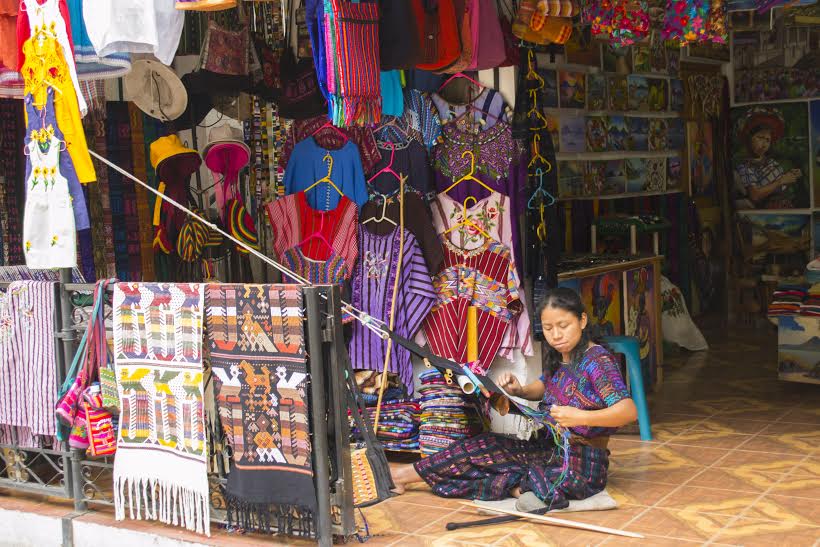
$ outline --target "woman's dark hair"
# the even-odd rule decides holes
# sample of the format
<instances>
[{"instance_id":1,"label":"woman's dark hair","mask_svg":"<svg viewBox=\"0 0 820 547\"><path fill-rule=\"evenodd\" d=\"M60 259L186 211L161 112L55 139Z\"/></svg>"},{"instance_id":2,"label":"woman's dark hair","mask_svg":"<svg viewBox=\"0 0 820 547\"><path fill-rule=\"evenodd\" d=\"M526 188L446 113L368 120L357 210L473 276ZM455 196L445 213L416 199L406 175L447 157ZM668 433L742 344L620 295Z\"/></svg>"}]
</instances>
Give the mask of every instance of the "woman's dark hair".
<instances>
[{"instance_id":1,"label":"woman's dark hair","mask_svg":"<svg viewBox=\"0 0 820 547\"><path fill-rule=\"evenodd\" d=\"M586 311L583 303L577 292L569 288L563 287L558 287L547 290L538 306L536 318L540 322L543 311L548 308L556 308L572 313L580 321ZM580 361L590 342L597 342L597 335L592 332L593 328L588 321L587 325L582 331L581 337L578 343L572 351L570 357L572 364ZM562 366L562 355L547 343L545 348L546 354L544 361L544 369L552 375Z\"/></svg>"}]
</instances>

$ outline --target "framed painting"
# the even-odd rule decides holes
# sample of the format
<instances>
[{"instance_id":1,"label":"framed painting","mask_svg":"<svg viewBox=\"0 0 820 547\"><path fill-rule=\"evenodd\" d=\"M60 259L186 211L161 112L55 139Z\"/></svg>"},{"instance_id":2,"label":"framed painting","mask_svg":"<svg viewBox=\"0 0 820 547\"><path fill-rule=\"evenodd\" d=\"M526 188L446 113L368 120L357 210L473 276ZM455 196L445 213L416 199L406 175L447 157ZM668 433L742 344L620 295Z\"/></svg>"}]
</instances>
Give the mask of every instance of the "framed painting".
<instances>
[{"instance_id":1,"label":"framed painting","mask_svg":"<svg viewBox=\"0 0 820 547\"><path fill-rule=\"evenodd\" d=\"M600 275L580 278L580 289L579 293L588 315L590 324L596 329L599 336L606 336L621 335L623 331L621 308L622 304L621 275L615 272Z\"/></svg>"},{"instance_id":2,"label":"framed painting","mask_svg":"<svg viewBox=\"0 0 820 547\"><path fill-rule=\"evenodd\" d=\"M656 277L655 269L648 265L623 272L625 335L637 337L639 344L639 350L645 386L653 386L657 378L658 363L659 359L660 327L658 320L658 287L659 281Z\"/></svg>"}]
</instances>

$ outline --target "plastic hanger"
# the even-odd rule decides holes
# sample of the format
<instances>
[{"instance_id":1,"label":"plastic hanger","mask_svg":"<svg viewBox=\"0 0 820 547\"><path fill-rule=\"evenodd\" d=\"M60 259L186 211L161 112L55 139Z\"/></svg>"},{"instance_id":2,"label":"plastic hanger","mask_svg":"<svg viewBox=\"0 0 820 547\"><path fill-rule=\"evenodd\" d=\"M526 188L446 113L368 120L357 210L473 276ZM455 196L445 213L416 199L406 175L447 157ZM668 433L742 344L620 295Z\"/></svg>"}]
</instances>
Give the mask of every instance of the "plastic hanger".
<instances>
[{"instance_id":1,"label":"plastic hanger","mask_svg":"<svg viewBox=\"0 0 820 547\"><path fill-rule=\"evenodd\" d=\"M342 136L346 143L349 139L348 135L343 131L334 125L328 120L328 121L311 133L311 136L314 136L321 131L327 128L329 128L333 130L341 136Z\"/></svg>"},{"instance_id":2,"label":"plastic hanger","mask_svg":"<svg viewBox=\"0 0 820 547\"><path fill-rule=\"evenodd\" d=\"M478 86L478 88L483 90L485 86L476 80L466 74L462 72L457 72L459 73L454 74L442 83L438 90L439 92L450 83L454 80L459 78L463 78Z\"/></svg>"},{"instance_id":3,"label":"plastic hanger","mask_svg":"<svg viewBox=\"0 0 820 547\"><path fill-rule=\"evenodd\" d=\"M384 167L367 180L368 184L370 183L383 173L392 174L397 180L401 181L402 176L393 169L393 165L395 157L395 145L392 141L386 144L388 144L390 148L391 152L390 160L387 166Z\"/></svg>"},{"instance_id":4,"label":"plastic hanger","mask_svg":"<svg viewBox=\"0 0 820 547\"><path fill-rule=\"evenodd\" d=\"M539 161L546 164L548 166L547 173L551 171L552 167L550 162L542 155L540 153L540 143L541 137L539 134L535 134L532 141L533 147L533 155L528 164L528 167L532 167L535 163Z\"/></svg>"},{"instance_id":5,"label":"plastic hanger","mask_svg":"<svg viewBox=\"0 0 820 547\"><path fill-rule=\"evenodd\" d=\"M491 192L495 191L487 185L482 182L474 176L475 168L475 157L472 151L466 150L461 155L462 159L469 155L471 162L470 172L457 180L453 184L443 191L443 193L447 193L464 181L471 181L475 182L484 188Z\"/></svg>"},{"instance_id":6,"label":"plastic hanger","mask_svg":"<svg viewBox=\"0 0 820 547\"><path fill-rule=\"evenodd\" d=\"M318 180L304 190L306 192L312 189L318 185L322 183L327 183L341 195L345 195L343 193L333 182L330 177L332 172L333 164L333 157L328 151L322 160L328 162L328 170L327 175Z\"/></svg>"},{"instance_id":7,"label":"plastic hanger","mask_svg":"<svg viewBox=\"0 0 820 547\"><path fill-rule=\"evenodd\" d=\"M545 206L542 202L539 207L540 222L536 230L536 234L540 241L545 242L547 238L547 230L544 216Z\"/></svg>"},{"instance_id":8,"label":"plastic hanger","mask_svg":"<svg viewBox=\"0 0 820 547\"><path fill-rule=\"evenodd\" d=\"M366 224L370 222L377 222L375 223L388 222L394 226L398 226L396 222L386 216L386 208L388 204L388 200L387 196L380 195L383 203L383 205L380 217L373 216L361 222L362 225ZM401 177L405 179L407 177Z\"/></svg>"},{"instance_id":9,"label":"plastic hanger","mask_svg":"<svg viewBox=\"0 0 820 547\"><path fill-rule=\"evenodd\" d=\"M334 251L331 245L324 235L322 234L322 230L324 225L325 213L321 211L320 216L320 225L318 230L309 235L297 245L300 247L306 243L314 238L325 244L325 245L329 250Z\"/></svg>"},{"instance_id":10,"label":"plastic hanger","mask_svg":"<svg viewBox=\"0 0 820 547\"><path fill-rule=\"evenodd\" d=\"M551 167L548 163L548 168L546 173L539 167L536 171L535 175L539 177L539 182L538 186L529 199L527 205L528 209L535 210L535 206L533 204L534 200L541 198L548 198L550 201L545 206L551 206L556 202L556 198L543 187L543 176L551 171ZM544 206L545 204L541 203L540 205Z\"/></svg>"},{"instance_id":11,"label":"plastic hanger","mask_svg":"<svg viewBox=\"0 0 820 547\"><path fill-rule=\"evenodd\" d=\"M464 201L462 205L462 220L449 228L443 232L443 236L462 226L470 226L483 235L486 239L491 239L490 235L480 226L473 221L467 214L467 204L472 198L474 206L478 201L474 196L468 196Z\"/></svg>"}]
</instances>

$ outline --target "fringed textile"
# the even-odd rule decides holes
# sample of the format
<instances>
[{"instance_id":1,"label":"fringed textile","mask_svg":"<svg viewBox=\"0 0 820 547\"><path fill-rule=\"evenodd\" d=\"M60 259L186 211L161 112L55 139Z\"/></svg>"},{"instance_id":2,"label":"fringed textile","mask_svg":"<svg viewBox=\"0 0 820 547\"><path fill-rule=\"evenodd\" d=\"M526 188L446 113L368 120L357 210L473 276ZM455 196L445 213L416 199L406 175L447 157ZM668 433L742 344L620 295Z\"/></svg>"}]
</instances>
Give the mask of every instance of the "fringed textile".
<instances>
[{"instance_id":1,"label":"fringed textile","mask_svg":"<svg viewBox=\"0 0 820 547\"><path fill-rule=\"evenodd\" d=\"M310 536L316 504L309 433L307 398L307 370L302 319L302 294L298 285L224 285L211 284L206 290L208 344L220 418L227 442L231 445L233 455L225 493L229 524L251 531Z\"/></svg>"},{"instance_id":2,"label":"fringed textile","mask_svg":"<svg viewBox=\"0 0 820 547\"><path fill-rule=\"evenodd\" d=\"M379 39L379 8L376 2L352 2L345 0L325 0L325 41L327 52L329 103L329 116L336 126L369 125L379 123L382 109L381 105Z\"/></svg>"},{"instance_id":3,"label":"fringed textile","mask_svg":"<svg viewBox=\"0 0 820 547\"><path fill-rule=\"evenodd\" d=\"M127 506L130 518L158 520L210 536L209 495L206 432L203 397L203 286L195 284L120 283L115 288L113 305L115 370L121 409L114 473L114 500L116 520L124 520Z\"/></svg>"}]
</instances>

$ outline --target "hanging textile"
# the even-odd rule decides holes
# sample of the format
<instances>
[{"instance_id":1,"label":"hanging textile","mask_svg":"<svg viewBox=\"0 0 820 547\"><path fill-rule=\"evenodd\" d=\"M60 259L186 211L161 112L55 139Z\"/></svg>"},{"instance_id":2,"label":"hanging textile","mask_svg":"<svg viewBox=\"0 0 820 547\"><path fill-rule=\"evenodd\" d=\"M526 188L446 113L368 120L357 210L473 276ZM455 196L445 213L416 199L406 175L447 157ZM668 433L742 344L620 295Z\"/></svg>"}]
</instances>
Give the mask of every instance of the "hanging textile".
<instances>
[{"instance_id":1,"label":"hanging textile","mask_svg":"<svg viewBox=\"0 0 820 547\"><path fill-rule=\"evenodd\" d=\"M134 188L136 203L136 222L138 227L139 249L139 255L141 260L140 273L140 279L144 281L152 281L156 280L152 240L152 218L149 200L148 191L138 183ZM148 180L146 171L147 163L146 143L154 140L146 141L143 123L144 115L134 103L128 102L132 146L131 150L133 171L134 177L144 181Z\"/></svg>"},{"instance_id":2,"label":"hanging textile","mask_svg":"<svg viewBox=\"0 0 820 547\"><path fill-rule=\"evenodd\" d=\"M99 173L98 180L99 184L89 186L89 207L94 245L95 267L97 271L97 278L116 278L116 260L114 251L113 220L111 212L110 189L108 175L110 170L104 166ZM93 111L85 120L87 131L97 153L107 157L106 111Z\"/></svg>"},{"instance_id":3,"label":"hanging textile","mask_svg":"<svg viewBox=\"0 0 820 547\"><path fill-rule=\"evenodd\" d=\"M593 35L608 35L610 43L619 47L629 46L646 38L650 29L650 22L646 0L592 0L584 7L582 17L583 21L591 25L591 31Z\"/></svg>"},{"instance_id":4,"label":"hanging textile","mask_svg":"<svg viewBox=\"0 0 820 547\"><path fill-rule=\"evenodd\" d=\"M55 284L51 282L35 281L16 281L11 283L5 293L0 293L0 362L3 372L0 377L0 425L15 428L17 443L22 447L36 447L44 445L34 437L41 436L53 438L56 433L56 421L54 413L57 391L57 366L55 352Z\"/></svg>"},{"instance_id":5,"label":"hanging textile","mask_svg":"<svg viewBox=\"0 0 820 547\"><path fill-rule=\"evenodd\" d=\"M129 221L126 211L128 200L125 177L115 170L108 170L110 206L113 232L113 244L116 268L116 277L123 280L137 281L140 277L132 277L131 266L131 258L129 254ZM131 170L131 146L128 122L127 103L119 102L109 102L107 106L106 127L106 150L111 161L129 171ZM129 187L133 192L133 181ZM135 258L139 257L139 249Z\"/></svg>"},{"instance_id":6,"label":"hanging textile","mask_svg":"<svg viewBox=\"0 0 820 547\"><path fill-rule=\"evenodd\" d=\"M203 394L203 286L192 284L156 284L120 283L115 288L113 304L114 362L121 408L117 449L113 473L116 520L124 520L128 505L130 518L158 520L210 536L209 494Z\"/></svg>"},{"instance_id":7,"label":"hanging textile","mask_svg":"<svg viewBox=\"0 0 820 547\"><path fill-rule=\"evenodd\" d=\"M114 52L106 56L98 55L92 44L86 28L85 20L83 14L83 0L67 0L70 17L70 27L74 48L74 56L79 80L98 80L121 77L131 70L131 62L129 53Z\"/></svg>"},{"instance_id":8,"label":"hanging textile","mask_svg":"<svg viewBox=\"0 0 820 547\"><path fill-rule=\"evenodd\" d=\"M23 106L19 100L3 99L0 103L0 171L4 174L5 206L0 209L0 215L4 224L3 249L3 260L5 264L23 264L22 218L19 207L17 182L20 177L22 160L23 141L25 131L23 121Z\"/></svg>"},{"instance_id":9,"label":"hanging textile","mask_svg":"<svg viewBox=\"0 0 820 547\"><path fill-rule=\"evenodd\" d=\"M379 7L377 2L350 2L346 0L325 0L325 41L327 57L329 116L336 126L369 125L379 122L381 114L380 74L378 25L379 19Z\"/></svg>"},{"instance_id":10,"label":"hanging textile","mask_svg":"<svg viewBox=\"0 0 820 547\"><path fill-rule=\"evenodd\" d=\"M303 120L295 120L286 131L287 135L283 145L279 150L278 165L284 170L287 166L296 144L304 140L313 138L320 147L329 150L339 150L350 140L357 146L359 152L363 169L366 174L372 172L375 164L379 161L379 152L373 130L369 127L351 127L339 130L328 127L322 129L328 122L328 117L324 114Z\"/></svg>"},{"instance_id":11,"label":"hanging textile","mask_svg":"<svg viewBox=\"0 0 820 547\"><path fill-rule=\"evenodd\" d=\"M316 504L312 465L307 394L307 364L304 341L301 288L296 285L211 285L206 288L208 341L219 414L226 438L233 451L225 494L229 524L248 531L309 534Z\"/></svg>"}]
</instances>

